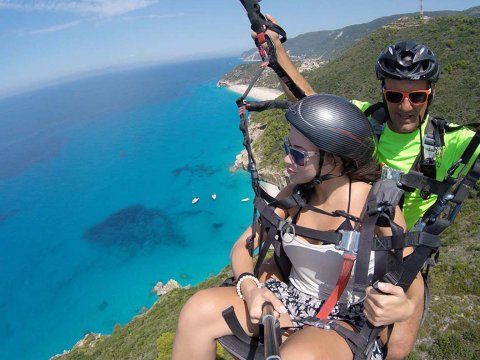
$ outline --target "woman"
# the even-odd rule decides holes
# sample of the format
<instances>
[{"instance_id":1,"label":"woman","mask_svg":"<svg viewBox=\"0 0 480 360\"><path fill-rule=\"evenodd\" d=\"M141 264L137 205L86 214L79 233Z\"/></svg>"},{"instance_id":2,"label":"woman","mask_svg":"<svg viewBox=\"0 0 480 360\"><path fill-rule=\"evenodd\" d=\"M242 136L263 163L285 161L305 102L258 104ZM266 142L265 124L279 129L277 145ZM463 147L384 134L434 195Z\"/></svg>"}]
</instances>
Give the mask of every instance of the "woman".
<instances>
[{"instance_id":1,"label":"woman","mask_svg":"<svg viewBox=\"0 0 480 360\"><path fill-rule=\"evenodd\" d=\"M215 352L215 339L231 333L221 314L223 310L232 305L244 330L252 336L257 335L263 302L269 301L273 304L282 327L301 328L285 339L280 349L282 359L351 359L353 355L346 341L334 331L310 327L303 328L299 318L315 315L328 297L335 285L342 263L342 252L330 244L323 244L288 232L282 235L283 247L293 266L288 279L281 279L276 271L271 272L263 285L252 276L253 266L246 243L251 231L249 227L234 245L231 254L232 269L240 285L236 287L208 289L197 293L186 303L180 315L173 353L173 359L213 359ZM370 182L378 179L378 167L374 158L376 138L367 119L353 104L342 98L333 95L317 94L300 100L287 111L285 116L291 127L288 139L283 140L286 154L284 159L291 184L281 191L277 198L286 198L294 192L309 193L308 204L322 212L303 209L277 210L278 215L303 227L324 231L352 230L359 225L353 219L360 217L371 187ZM364 294L355 293L352 278L329 317L349 329L358 330L367 319L377 326L395 323L401 324L412 315L423 299L423 282L418 275L406 294L402 288L384 283L379 284L379 292L369 287ZM401 212L397 209L394 222L405 228ZM339 210L351 215L346 217L333 217L329 214ZM375 358L381 358L380 345L374 351ZM382 235L389 235L384 228L378 228L377 232ZM387 334L382 334L384 343Z\"/></svg>"}]
</instances>

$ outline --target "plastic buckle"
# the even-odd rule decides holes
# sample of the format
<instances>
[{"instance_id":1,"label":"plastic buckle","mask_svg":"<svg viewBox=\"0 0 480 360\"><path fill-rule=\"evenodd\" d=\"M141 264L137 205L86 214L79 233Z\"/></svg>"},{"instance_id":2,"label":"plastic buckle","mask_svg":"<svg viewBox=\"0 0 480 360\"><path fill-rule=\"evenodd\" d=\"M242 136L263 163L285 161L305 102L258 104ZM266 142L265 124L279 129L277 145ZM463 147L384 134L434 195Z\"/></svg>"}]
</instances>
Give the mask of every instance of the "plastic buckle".
<instances>
[{"instance_id":1,"label":"plastic buckle","mask_svg":"<svg viewBox=\"0 0 480 360\"><path fill-rule=\"evenodd\" d=\"M367 212L369 216L373 216L380 213L384 213L390 216L391 217L393 209L391 204L385 201L383 202L377 203L373 200L371 200L368 204L367 208Z\"/></svg>"},{"instance_id":2,"label":"plastic buckle","mask_svg":"<svg viewBox=\"0 0 480 360\"><path fill-rule=\"evenodd\" d=\"M400 181L401 175L405 174L404 173L403 171L397 170L390 167L386 165L383 165L381 169L381 178L382 180L387 179L391 179L396 181Z\"/></svg>"},{"instance_id":3,"label":"plastic buckle","mask_svg":"<svg viewBox=\"0 0 480 360\"><path fill-rule=\"evenodd\" d=\"M292 239L295 237L295 229L292 223L291 222L282 220L279 225L280 235L281 239L288 242L284 237L285 234L290 234Z\"/></svg>"},{"instance_id":4,"label":"plastic buckle","mask_svg":"<svg viewBox=\"0 0 480 360\"><path fill-rule=\"evenodd\" d=\"M332 328L331 325L333 322L333 320L329 320L327 321L318 319L318 318L311 316L310 317L299 319L293 319L296 321L305 325L307 325L322 329L329 330Z\"/></svg>"},{"instance_id":5,"label":"plastic buckle","mask_svg":"<svg viewBox=\"0 0 480 360\"><path fill-rule=\"evenodd\" d=\"M360 232L356 231L342 230L337 231L342 235L342 236L338 245L335 245L335 249L338 250L342 250L348 252L348 253L357 254L360 236Z\"/></svg>"}]
</instances>

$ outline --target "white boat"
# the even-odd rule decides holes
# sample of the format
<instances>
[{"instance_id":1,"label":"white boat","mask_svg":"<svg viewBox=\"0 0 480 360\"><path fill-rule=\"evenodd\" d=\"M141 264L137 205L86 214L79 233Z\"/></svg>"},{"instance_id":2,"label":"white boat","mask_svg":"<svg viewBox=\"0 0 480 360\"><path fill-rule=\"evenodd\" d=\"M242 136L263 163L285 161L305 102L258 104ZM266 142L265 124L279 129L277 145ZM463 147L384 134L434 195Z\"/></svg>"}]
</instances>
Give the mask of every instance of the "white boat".
<instances>
[{"instance_id":1,"label":"white boat","mask_svg":"<svg viewBox=\"0 0 480 360\"><path fill-rule=\"evenodd\" d=\"M216 193L213 193L211 196L213 200L216 200L217 196Z\"/></svg>"},{"instance_id":2,"label":"white boat","mask_svg":"<svg viewBox=\"0 0 480 360\"><path fill-rule=\"evenodd\" d=\"M241 202L248 202L250 199L248 197L246 198L241 199Z\"/></svg>"},{"instance_id":3,"label":"white boat","mask_svg":"<svg viewBox=\"0 0 480 360\"><path fill-rule=\"evenodd\" d=\"M192 200L192 204L194 204L198 202L199 201L199 197L194 197Z\"/></svg>"}]
</instances>

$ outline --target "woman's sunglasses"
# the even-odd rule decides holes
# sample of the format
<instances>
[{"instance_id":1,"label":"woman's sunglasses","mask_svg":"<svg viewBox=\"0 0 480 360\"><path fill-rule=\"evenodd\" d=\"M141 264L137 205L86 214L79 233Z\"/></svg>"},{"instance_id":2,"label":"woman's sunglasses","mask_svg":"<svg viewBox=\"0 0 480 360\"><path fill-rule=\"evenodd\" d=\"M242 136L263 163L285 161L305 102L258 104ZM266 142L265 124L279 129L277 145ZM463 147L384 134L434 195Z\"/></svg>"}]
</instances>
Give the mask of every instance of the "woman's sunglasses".
<instances>
[{"instance_id":1,"label":"woman's sunglasses","mask_svg":"<svg viewBox=\"0 0 480 360\"><path fill-rule=\"evenodd\" d=\"M425 103L428 99L428 97L431 93L431 89L425 90L417 90L409 92L402 92L393 90L389 90L383 89L384 96L388 102L397 104L402 102L407 96L411 104L416 105L421 105Z\"/></svg>"},{"instance_id":2,"label":"woman's sunglasses","mask_svg":"<svg viewBox=\"0 0 480 360\"><path fill-rule=\"evenodd\" d=\"M305 166L308 158L319 154L319 152L310 151L306 151L302 150L292 147L288 138L289 137L285 137L283 140L283 147L286 154L290 156L294 163L298 166Z\"/></svg>"}]
</instances>

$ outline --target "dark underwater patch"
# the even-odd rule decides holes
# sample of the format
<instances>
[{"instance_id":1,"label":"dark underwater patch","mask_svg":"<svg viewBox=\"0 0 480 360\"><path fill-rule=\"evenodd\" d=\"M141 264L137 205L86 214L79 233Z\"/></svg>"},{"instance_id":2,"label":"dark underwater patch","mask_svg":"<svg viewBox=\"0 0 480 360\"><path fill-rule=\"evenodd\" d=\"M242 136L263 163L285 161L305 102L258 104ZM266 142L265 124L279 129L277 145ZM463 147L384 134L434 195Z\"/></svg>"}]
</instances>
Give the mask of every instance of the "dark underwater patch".
<instances>
[{"instance_id":1,"label":"dark underwater patch","mask_svg":"<svg viewBox=\"0 0 480 360\"><path fill-rule=\"evenodd\" d=\"M66 143L67 139L58 135L52 136L47 136L37 142L33 141L19 141L8 148L8 152L4 151L0 153L0 180L2 180L16 176L29 169L36 164L49 161L55 158L60 154L61 150Z\"/></svg>"},{"instance_id":2,"label":"dark underwater patch","mask_svg":"<svg viewBox=\"0 0 480 360\"><path fill-rule=\"evenodd\" d=\"M9 211L5 213L0 213L0 223L1 223L12 217L16 214L17 211L16 210L14 211Z\"/></svg>"},{"instance_id":3,"label":"dark underwater patch","mask_svg":"<svg viewBox=\"0 0 480 360\"><path fill-rule=\"evenodd\" d=\"M214 212L207 210L187 210L183 211L177 212L174 214L178 215L183 216L194 216L202 214L214 215Z\"/></svg>"},{"instance_id":4,"label":"dark underwater patch","mask_svg":"<svg viewBox=\"0 0 480 360\"><path fill-rule=\"evenodd\" d=\"M183 280L187 280L191 278L191 276L190 275L185 273L182 273L178 276Z\"/></svg>"},{"instance_id":5,"label":"dark underwater patch","mask_svg":"<svg viewBox=\"0 0 480 360\"><path fill-rule=\"evenodd\" d=\"M161 210L152 208L147 208L142 205L133 205L115 212L103 221L87 229L84 234L84 238L93 243L110 246L118 246L133 251L159 245L184 245L185 241L183 235L176 231L175 225Z\"/></svg>"},{"instance_id":6,"label":"dark underwater patch","mask_svg":"<svg viewBox=\"0 0 480 360\"><path fill-rule=\"evenodd\" d=\"M103 301L97 306L98 310L103 312L108 306L108 302L104 300L105 301Z\"/></svg>"},{"instance_id":7,"label":"dark underwater patch","mask_svg":"<svg viewBox=\"0 0 480 360\"><path fill-rule=\"evenodd\" d=\"M210 176L215 174L218 170L211 166L210 166L203 164L198 164L194 166L189 165L185 165L182 167L177 168L172 171L173 176L180 176L183 172L191 174L189 175L202 176Z\"/></svg>"},{"instance_id":8,"label":"dark underwater patch","mask_svg":"<svg viewBox=\"0 0 480 360\"><path fill-rule=\"evenodd\" d=\"M224 223L213 223L212 226L215 230L217 230L223 227L224 225Z\"/></svg>"}]
</instances>

